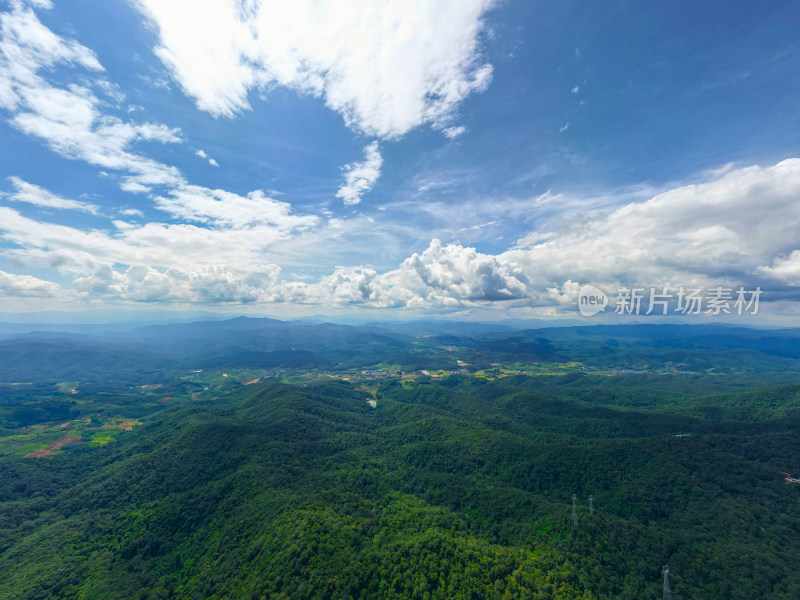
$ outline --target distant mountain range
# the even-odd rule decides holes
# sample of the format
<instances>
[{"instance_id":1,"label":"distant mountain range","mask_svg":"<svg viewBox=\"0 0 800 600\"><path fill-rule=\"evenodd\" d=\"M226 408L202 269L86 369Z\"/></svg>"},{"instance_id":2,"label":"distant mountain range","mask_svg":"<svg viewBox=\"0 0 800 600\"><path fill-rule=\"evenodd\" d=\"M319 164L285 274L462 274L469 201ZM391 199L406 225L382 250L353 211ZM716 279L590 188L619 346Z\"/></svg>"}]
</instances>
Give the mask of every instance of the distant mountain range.
<instances>
[{"instance_id":1,"label":"distant mountain range","mask_svg":"<svg viewBox=\"0 0 800 600\"><path fill-rule=\"evenodd\" d=\"M535 363L579 363L588 369L624 369L650 371L724 372L736 371L800 371L800 329L763 330L723 325L636 325L561 327L516 330L504 325L465 322L431 321L353 325L240 317L231 319L151 324L118 324L71 326L0 324L0 381L60 381L73 378L90 379L97 373L110 377L169 370L243 367L338 370L389 364L402 370L455 369L467 362L474 370L499 363L525 365Z\"/></svg>"}]
</instances>

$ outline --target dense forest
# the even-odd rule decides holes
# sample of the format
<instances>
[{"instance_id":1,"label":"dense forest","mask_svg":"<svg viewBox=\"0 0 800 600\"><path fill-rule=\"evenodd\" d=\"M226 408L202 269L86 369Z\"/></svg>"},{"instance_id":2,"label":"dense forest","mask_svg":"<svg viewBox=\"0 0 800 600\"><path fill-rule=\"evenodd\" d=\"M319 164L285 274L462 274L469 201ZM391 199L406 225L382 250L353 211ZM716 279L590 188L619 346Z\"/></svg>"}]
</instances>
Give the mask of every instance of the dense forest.
<instances>
[{"instance_id":1,"label":"dense forest","mask_svg":"<svg viewBox=\"0 0 800 600\"><path fill-rule=\"evenodd\" d=\"M590 371L617 369L663 373L800 373L800 329L762 330L716 325L659 325L599 326L524 329L464 323L383 323L358 326L242 317L234 319L193 323L171 323L118 330L37 331L19 332L18 327L0 323L0 382L31 382L41 385L74 379L97 382L104 390L113 381L136 381L177 371L240 368L342 370L386 365L405 371L459 369L459 361L470 364L470 371L488 369L498 364L525 370L534 365L577 364Z\"/></svg>"},{"instance_id":2,"label":"dense forest","mask_svg":"<svg viewBox=\"0 0 800 600\"><path fill-rule=\"evenodd\" d=\"M0 456L0 599L145 598L396 598L645 599L662 597L662 567L668 565L673 598L771 599L800 597L800 485L785 483L783 472L800 473L800 384L747 375L596 375L577 372L563 375L514 375L495 379L464 376L382 380L371 390L343 381L297 385L268 381L197 396L190 402L163 406L156 417L100 446L85 439L44 458Z\"/></svg>"}]
</instances>

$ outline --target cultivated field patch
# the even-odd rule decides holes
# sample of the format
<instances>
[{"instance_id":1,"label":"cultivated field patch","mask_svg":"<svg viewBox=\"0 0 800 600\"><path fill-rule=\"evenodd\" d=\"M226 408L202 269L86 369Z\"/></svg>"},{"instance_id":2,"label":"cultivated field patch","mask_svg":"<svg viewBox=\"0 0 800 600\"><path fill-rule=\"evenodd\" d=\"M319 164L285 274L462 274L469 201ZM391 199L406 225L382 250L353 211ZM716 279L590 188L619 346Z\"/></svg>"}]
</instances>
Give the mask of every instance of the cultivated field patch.
<instances>
[{"instance_id":1,"label":"cultivated field patch","mask_svg":"<svg viewBox=\"0 0 800 600\"><path fill-rule=\"evenodd\" d=\"M68 444L73 442L80 441L83 437L74 435L66 435L51 442L44 448L27 454L26 457L41 457L54 455L56 451Z\"/></svg>"}]
</instances>

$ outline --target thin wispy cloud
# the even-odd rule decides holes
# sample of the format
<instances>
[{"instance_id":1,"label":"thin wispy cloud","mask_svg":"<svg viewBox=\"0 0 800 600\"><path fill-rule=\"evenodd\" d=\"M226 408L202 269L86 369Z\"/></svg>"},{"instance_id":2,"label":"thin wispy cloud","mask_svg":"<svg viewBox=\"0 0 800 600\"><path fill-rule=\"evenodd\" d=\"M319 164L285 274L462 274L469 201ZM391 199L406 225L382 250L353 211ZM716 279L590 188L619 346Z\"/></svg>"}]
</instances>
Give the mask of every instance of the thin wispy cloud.
<instances>
[{"instance_id":1,"label":"thin wispy cloud","mask_svg":"<svg viewBox=\"0 0 800 600\"><path fill-rule=\"evenodd\" d=\"M177 142L181 141L180 130L160 124L127 122L101 112L101 102L90 88L80 84L54 85L46 75L57 65L77 66L91 73L101 73L105 71L93 51L73 40L65 39L55 34L41 23L33 11L18 2L13 2L11 11L0 16L0 106L10 112L9 122L20 131L40 139L65 158L82 160L98 167L123 173L121 187L127 191L147 192L155 185L179 183L182 178L178 170L130 150L137 141ZM98 87L108 89L106 80L100 78Z\"/></svg>"},{"instance_id":2,"label":"thin wispy cloud","mask_svg":"<svg viewBox=\"0 0 800 600\"><path fill-rule=\"evenodd\" d=\"M206 152L200 149L194 153L199 157L205 160L213 166L217 167L219 166L218 162L214 159L208 156Z\"/></svg>"},{"instance_id":3,"label":"thin wispy cloud","mask_svg":"<svg viewBox=\"0 0 800 600\"><path fill-rule=\"evenodd\" d=\"M371 190L380 176L383 160L379 150L377 142L373 142L364 148L364 161L349 164L344 167L345 181L336 193L336 197L342 199L345 206L352 206L360 203L363 195Z\"/></svg>"},{"instance_id":4,"label":"thin wispy cloud","mask_svg":"<svg viewBox=\"0 0 800 600\"><path fill-rule=\"evenodd\" d=\"M93 204L81 201L73 200L61 197L41 187L28 183L17 177L12 176L8 178L16 191L5 196L5 199L16 202L23 202L44 207L71 210L75 210L97 214L98 210L97 206Z\"/></svg>"}]
</instances>

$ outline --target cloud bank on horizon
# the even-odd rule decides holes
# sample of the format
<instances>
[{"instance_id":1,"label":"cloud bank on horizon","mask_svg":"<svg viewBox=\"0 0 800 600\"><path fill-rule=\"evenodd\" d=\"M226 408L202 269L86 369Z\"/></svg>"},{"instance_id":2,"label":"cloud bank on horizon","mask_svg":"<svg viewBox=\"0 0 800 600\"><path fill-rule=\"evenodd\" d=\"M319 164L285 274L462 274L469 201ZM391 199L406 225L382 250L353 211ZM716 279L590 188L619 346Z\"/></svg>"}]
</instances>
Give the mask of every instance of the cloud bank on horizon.
<instances>
[{"instance_id":1,"label":"cloud bank on horizon","mask_svg":"<svg viewBox=\"0 0 800 600\"><path fill-rule=\"evenodd\" d=\"M448 312L487 308L516 316L572 316L579 285L588 281L606 287L759 286L771 293L775 315L794 316L800 282L800 159L792 156L797 119L775 123L793 104L774 99L787 91L787 74L800 63L800 50L781 34L785 15L762 13L749 36L719 28L732 55L715 56L714 40L695 30L687 51L718 62L707 74L664 39L661 72L644 56L638 70L619 72L619 48L603 44L581 49L535 25L545 17L528 7L477 0L340 3L135 0L108 23L129 23L125 30L94 32L85 14L63 2L11 0L0 16L0 105L4 180L0 185L0 310L134 304L339 307ZM762 37L774 45L733 73L748 44L763 46ZM674 92L653 101L653 94L670 82L652 76L674 77ZM745 132L736 119L746 115L762 130ZM731 90L764 106L731 102ZM618 110L618 128L602 129ZM663 119L676 121L656 136ZM118 52L126 40L138 50ZM632 131L622 115L638 120ZM686 146L704 151L688 158ZM722 107L708 118L709 103Z\"/></svg>"}]
</instances>

